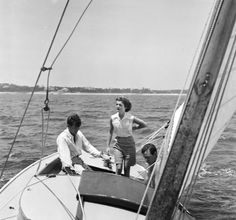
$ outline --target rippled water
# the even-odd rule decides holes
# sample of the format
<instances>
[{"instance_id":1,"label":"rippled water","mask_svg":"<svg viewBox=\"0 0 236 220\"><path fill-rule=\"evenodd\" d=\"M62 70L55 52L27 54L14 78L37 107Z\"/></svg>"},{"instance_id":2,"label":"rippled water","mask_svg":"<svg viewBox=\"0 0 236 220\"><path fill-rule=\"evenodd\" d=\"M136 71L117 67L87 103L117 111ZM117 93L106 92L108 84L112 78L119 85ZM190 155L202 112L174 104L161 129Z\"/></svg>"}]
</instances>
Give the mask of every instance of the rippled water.
<instances>
[{"instance_id":1,"label":"rippled water","mask_svg":"<svg viewBox=\"0 0 236 220\"><path fill-rule=\"evenodd\" d=\"M235 145L236 141L236 116L234 116L228 127L224 132L214 149L208 157L203 166L193 191L191 200L187 207L197 219L236 219L236 149ZM56 151L56 146L55 141L57 136L66 126L66 116L72 112L78 112L82 119L82 125L81 129L85 135L93 145L100 149L105 149L108 134L109 120L110 115L115 112L115 95L98 94L94 95L88 94L52 94L49 96L50 118L49 127L44 155L47 155ZM4 180L0 186L19 171L39 158L41 154L42 126L42 115L41 110L44 106L45 95L41 94L35 94L20 131L6 167L4 174ZM143 138L159 128L170 118L178 96L164 95L127 95L133 104L132 113L137 116L146 121L149 125L148 129L140 130L135 133L135 139L138 144ZM18 93L0 93L0 165L1 171L4 164L27 103L30 94ZM139 153L137 157L140 164L143 164L143 159ZM44 120L48 116L44 114ZM47 124L44 123L44 129Z\"/></svg>"}]
</instances>

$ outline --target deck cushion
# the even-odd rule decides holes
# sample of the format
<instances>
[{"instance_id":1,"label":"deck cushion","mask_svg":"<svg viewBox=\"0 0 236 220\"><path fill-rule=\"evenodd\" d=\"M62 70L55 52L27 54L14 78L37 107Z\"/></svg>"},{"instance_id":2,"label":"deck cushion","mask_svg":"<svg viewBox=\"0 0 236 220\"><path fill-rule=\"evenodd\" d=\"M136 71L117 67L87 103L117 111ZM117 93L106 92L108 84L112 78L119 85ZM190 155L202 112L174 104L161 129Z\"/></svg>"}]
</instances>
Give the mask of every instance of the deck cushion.
<instances>
[{"instance_id":1,"label":"deck cushion","mask_svg":"<svg viewBox=\"0 0 236 220\"><path fill-rule=\"evenodd\" d=\"M84 201L103 204L116 207L122 208L131 211L137 212L144 192L146 187L146 185L142 182L122 176L108 173L88 171L84 171L82 175L81 182L80 181L79 191ZM148 206L152 197L153 189L149 188L140 213L143 214L147 213Z\"/></svg>"}]
</instances>

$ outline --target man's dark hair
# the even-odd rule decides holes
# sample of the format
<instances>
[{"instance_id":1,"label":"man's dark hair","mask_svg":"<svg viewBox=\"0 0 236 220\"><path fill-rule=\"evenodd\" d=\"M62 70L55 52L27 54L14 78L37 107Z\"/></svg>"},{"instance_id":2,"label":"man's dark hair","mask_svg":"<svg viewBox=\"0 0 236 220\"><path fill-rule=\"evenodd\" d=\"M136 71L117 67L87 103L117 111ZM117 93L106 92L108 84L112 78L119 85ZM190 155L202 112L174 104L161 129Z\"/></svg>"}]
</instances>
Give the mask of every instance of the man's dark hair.
<instances>
[{"instance_id":1,"label":"man's dark hair","mask_svg":"<svg viewBox=\"0 0 236 220\"><path fill-rule=\"evenodd\" d=\"M70 115L69 115L67 119L67 125L69 126L73 126L74 125L78 127L82 126L81 125L81 120L78 114L74 113Z\"/></svg>"},{"instance_id":2,"label":"man's dark hair","mask_svg":"<svg viewBox=\"0 0 236 220\"><path fill-rule=\"evenodd\" d=\"M120 101L124 104L125 110L125 112L127 112L131 110L132 106L131 101L130 103L129 99L126 98L121 96L122 97L118 97L117 96L116 101Z\"/></svg>"},{"instance_id":3,"label":"man's dark hair","mask_svg":"<svg viewBox=\"0 0 236 220\"><path fill-rule=\"evenodd\" d=\"M145 152L149 149L151 154L154 155L157 151L157 150L154 144L151 143L145 144L142 149L141 151L143 155L144 153Z\"/></svg>"}]
</instances>

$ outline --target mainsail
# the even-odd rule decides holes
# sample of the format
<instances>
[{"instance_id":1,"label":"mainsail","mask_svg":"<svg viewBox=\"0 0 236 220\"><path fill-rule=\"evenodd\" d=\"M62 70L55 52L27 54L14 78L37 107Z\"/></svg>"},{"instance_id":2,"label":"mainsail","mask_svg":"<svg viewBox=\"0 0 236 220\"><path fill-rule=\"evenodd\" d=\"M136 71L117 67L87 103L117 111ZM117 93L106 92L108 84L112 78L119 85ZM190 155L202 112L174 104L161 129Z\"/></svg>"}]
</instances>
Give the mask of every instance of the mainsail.
<instances>
[{"instance_id":1,"label":"mainsail","mask_svg":"<svg viewBox=\"0 0 236 220\"><path fill-rule=\"evenodd\" d=\"M183 191L194 179L203 161L212 149L234 113L236 106L236 89L235 56L236 52L235 41L235 33L236 1L230 0L216 2L216 4L205 40L195 70L195 74L185 102L182 107L182 111L175 115L179 115L172 124L174 129L169 139L174 143L168 146L169 141L166 139L166 145L161 154L162 158L159 168L160 178L146 219L150 220L154 219L165 220L170 219L173 215L178 199Z\"/></svg>"}]
</instances>

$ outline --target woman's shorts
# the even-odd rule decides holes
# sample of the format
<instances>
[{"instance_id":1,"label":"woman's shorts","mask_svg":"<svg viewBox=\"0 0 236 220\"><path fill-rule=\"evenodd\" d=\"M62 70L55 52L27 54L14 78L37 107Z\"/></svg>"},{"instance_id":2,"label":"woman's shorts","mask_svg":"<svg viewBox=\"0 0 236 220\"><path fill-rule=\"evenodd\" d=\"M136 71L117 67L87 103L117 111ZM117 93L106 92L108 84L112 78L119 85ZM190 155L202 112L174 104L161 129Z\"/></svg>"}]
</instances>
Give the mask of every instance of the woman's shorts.
<instances>
[{"instance_id":1,"label":"woman's shorts","mask_svg":"<svg viewBox=\"0 0 236 220\"><path fill-rule=\"evenodd\" d=\"M114 146L114 151L115 163L118 164L122 164L122 163L124 160L126 164L130 166L132 166L136 164L136 155L135 144L134 140L132 136L128 136L130 137L116 137L116 142Z\"/></svg>"}]
</instances>

